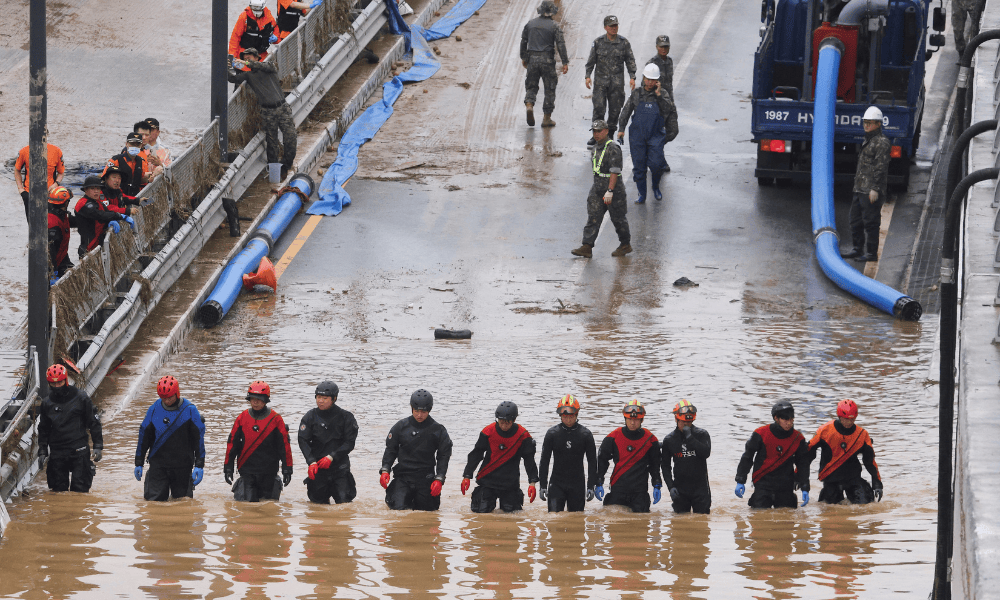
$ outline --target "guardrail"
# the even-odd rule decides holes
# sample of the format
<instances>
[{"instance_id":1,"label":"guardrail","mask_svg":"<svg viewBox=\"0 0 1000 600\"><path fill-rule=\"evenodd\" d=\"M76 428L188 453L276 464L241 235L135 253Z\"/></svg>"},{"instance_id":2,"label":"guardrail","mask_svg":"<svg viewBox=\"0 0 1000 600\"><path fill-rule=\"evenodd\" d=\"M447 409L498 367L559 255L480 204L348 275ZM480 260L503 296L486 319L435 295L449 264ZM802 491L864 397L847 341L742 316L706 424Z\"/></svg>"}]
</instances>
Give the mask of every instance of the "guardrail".
<instances>
[{"instance_id":1,"label":"guardrail","mask_svg":"<svg viewBox=\"0 0 1000 600\"><path fill-rule=\"evenodd\" d=\"M38 364L37 355L33 346L29 349L27 365L24 376L25 395L21 401L9 404L6 410L14 412L0 438L0 507L7 498L16 493L34 477L38 470L35 458L37 454L36 429L34 415L40 400L38 393L41 369ZM0 514L0 536L6 524L7 517L5 511Z\"/></svg>"}]
</instances>

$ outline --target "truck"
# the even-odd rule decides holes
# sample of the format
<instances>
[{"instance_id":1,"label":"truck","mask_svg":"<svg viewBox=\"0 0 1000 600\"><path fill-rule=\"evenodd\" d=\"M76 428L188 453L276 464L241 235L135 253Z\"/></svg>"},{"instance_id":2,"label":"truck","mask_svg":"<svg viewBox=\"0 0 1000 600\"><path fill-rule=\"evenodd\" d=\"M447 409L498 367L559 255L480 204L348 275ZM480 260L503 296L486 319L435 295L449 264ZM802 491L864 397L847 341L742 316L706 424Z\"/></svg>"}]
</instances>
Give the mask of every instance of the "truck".
<instances>
[{"instance_id":1,"label":"truck","mask_svg":"<svg viewBox=\"0 0 1000 600\"><path fill-rule=\"evenodd\" d=\"M762 0L760 42L755 53L752 95L752 136L757 148L756 176L759 186L809 181L815 76L820 43L831 36L840 40L845 47L839 71L834 138L834 182L853 181L858 151L865 138L861 118L868 106L876 106L883 112L883 131L892 143L888 182L893 191L905 190L909 180L909 168L918 147L925 97L924 76L926 63L944 44L944 6L930 8L934 0Z\"/></svg>"}]
</instances>

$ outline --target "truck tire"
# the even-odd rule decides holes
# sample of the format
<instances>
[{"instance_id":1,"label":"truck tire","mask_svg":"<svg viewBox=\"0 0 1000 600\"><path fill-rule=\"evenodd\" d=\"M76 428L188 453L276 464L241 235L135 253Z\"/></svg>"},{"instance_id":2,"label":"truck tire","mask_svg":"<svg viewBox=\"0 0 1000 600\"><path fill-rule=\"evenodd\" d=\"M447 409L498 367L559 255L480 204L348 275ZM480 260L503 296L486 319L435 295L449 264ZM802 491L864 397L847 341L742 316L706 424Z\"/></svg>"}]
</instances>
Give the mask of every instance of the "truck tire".
<instances>
[{"instance_id":1,"label":"truck tire","mask_svg":"<svg viewBox=\"0 0 1000 600\"><path fill-rule=\"evenodd\" d=\"M757 177L757 182L760 187L769 187L773 185L775 181L774 178L766 177Z\"/></svg>"}]
</instances>

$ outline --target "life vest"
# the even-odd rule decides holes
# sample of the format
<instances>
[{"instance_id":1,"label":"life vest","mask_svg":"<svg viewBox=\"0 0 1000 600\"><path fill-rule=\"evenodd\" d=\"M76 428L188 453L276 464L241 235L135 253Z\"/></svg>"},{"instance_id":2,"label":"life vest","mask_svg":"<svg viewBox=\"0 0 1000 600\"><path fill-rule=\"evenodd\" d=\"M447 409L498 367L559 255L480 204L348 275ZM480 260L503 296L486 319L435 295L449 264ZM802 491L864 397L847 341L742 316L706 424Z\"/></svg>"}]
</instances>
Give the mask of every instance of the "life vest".
<instances>
[{"instance_id":1,"label":"life vest","mask_svg":"<svg viewBox=\"0 0 1000 600\"><path fill-rule=\"evenodd\" d=\"M600 168L607 149L610 144L614 142L609 137L603 147L599 159L595 148L592 154L592 161L593 171L595 175L604 178L610 178L611 174L610 173L606 174L601 172Z\"/></svg>"},{"instance_id":2,"label":"life vest","mask_svg":"<svg viewBox=\"0 0 1000 600\"><path fill-rule=\"evenodd\" d=\"M88 201L96 203L102 209L121 213L123 211L115 205L113 205L102 192L99 200L95 200L84 196L80 198L74 208L75 213L79 218L80 212ZM91 220L84 217L85 221L92 221L94 230L93 237L89 242L86 249L88 252L96 248L106 227L105 223L95 219ZM78 227L82 234L84 231L85 225L79 222Z\"/></svg>"},{"instance_id":3,"label":"life vest","mask_svg":"<svg viewBox=\"0 0 1000 600\"><path fill-rule=\"evenodd\" d=\"M162 406L162 399L155 402L148 411L139 431L144 432L149 425L153 425L156 436L148 455L150 459L154 456L167 440L186 423L194 419L197 414L193 404L181 397L180 404L177 410L168 410ZM141 449L141 434L138 448Z\"/></svg>"},{"instance_id":4,"label":"life vest","mask_svg":"<svg viewBox=\"0 0 1000 600\"><path fill-rule=\"evenodd\" d=\"M243 16L246 20L245 26L245 30L240 38L240 47L244 49L251 48L257 49L262 55L266 54L270 44L269 40L274 31L274 25L272 21L268 21L262 29L259 25L256 18L244 11Z\"/></svg>"},{"instance_id":5,"label":"life vest","mask_svg":"<svg viewBox=\"0 0 1000 600\"><path fill-rule=\"evenodd\" d=\"M651 444L657 441L654 435L649 431L643 428L644 435L638 440L627 439L621 428L616 428L609 436L615 441L618 451L618 458L611 476L610 485L614 486L619 477L629 471L638 461L644 457Z\"/></svg>"},{"instance_id":6,"label":"life vest","mask_svg":"<svg viewBox=\"0 0 1000 600\"><path fill-rule=\"evenodd\" d=\"M122 195L137 196L145 185L141 182L145 172L144 160L140 154L133 157L124 152L113 157L108 162L105 170L112 165L116 166L123 171L121 186Z\"/></svg>"},{"instance_id":7,"label":"life vest","mask_svg":"<svg viewBox=\"0 0 1000 600\"><path fill-rule=\"evenodd\" d=\"M232 441L237 431L242 430L244 437L244 444L237 461L237 468L241 469L247 460L253 453L283 421L277 413L271 410L264 420L256 420L250 415L249 410L245 410L236 420L227 445L226 464L228 464L233 447Z\"/></svg>"},{"instance_id":8,"label":"life vest","mask_svg":"<svg viewBox=\"0 0 1000 600\"><path fill-rule=\"evenodd\" d=\"M504 464L517 454L523 442L531 437L524 427L517 426L518 430L513 436L504 437L499 434L496 423L492 423L481 431L488 438L490 447L490 461L483 465L476 477L477 481Z\"/></svg>"},{"instance_id":9,"label":"life vest","mask_svg":"<svg viewBox=\"0 0 1000 600\"><path fill-rule=\"evenodd\" d=\"M818 475L819 479L823 480L838 469L848 460L856 455L866 445L872 445L869 433L864 429L855 425L855 431L850 435L843 435L835 428L835 421L831 420L819 429L809 444L811 450L823 440L831 450L832 454L830 461L822 467Z\"/></svg>"},{"instance_id":10,"label":"life vest","mask_svg":"<svg viewBox=\"0 0 1000 600\"><path fill-rule=\"evenodd\" d=\"M48 213L48 229L56 228L60 229L62 235L60 243L55 256L51 258L53 268L58 269L60 264L67 258L70 236L70 225L68 215L63 211L62 217L51 212Z\"/></svg>"},{"instance_id":11,"label":"life vest","mask_svg":"<svg viewBox=\"0 0 1000 600\"><path fill-rule=\"evenodd\" d=\"M798 431L794 429L791 436L785 439L779 439L770 431L770 425L764 425L754 431L761 436L765 447L765 458L760 467L754 470L752 478L754 483L758 482L761 478L777 469L794 456L796 450L804 440L804 436Z\"/></svg>"},{"instance_id":12,"label":"life vest","mask_svg":"<svg viewBox=\"0 0 1000 600\"><path fill-rule=\"evenodd\" d=\"M297 28L300 19L303 15L302 9L286 8L279 2L277 19L276 19L278 30L287 35L290 32Z\"/></svg>"}]
</instances>

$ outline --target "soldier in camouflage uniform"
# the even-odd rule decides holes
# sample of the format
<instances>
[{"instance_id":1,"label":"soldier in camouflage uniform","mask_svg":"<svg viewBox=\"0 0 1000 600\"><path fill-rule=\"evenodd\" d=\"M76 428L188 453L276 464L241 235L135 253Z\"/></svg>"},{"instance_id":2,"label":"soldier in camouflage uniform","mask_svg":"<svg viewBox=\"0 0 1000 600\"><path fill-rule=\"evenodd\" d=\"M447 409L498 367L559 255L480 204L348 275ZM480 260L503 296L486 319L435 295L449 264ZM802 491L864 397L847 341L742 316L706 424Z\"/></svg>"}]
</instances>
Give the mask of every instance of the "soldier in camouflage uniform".
<instances>
[{"instance_id":1,"label":"soldier in camouflage uniform","mask_svg":"<svg viewBox=\"0 0 1000 600\"><path fill-rule=\"evenodd\" d=\"M594 120L592 127L596 143L591 150L594 181L587 200L588 218L585 226L582 246L571 251L573 255L590 258L606 211L610 213L611 220L619 237L620 245L611 255L615 257L621 257L631 252L629 225L626 218L627 210L627 199L624 185L621 177L622 169L622 152L620 146L609 137L608 124L603 120Z\"/></svg>"},{"instance_id":2,"label":"soldier in camouflage uniform","mask_svg":"<svg viewBox=\"0 0 1000 600\"><path fill-rule=\"evenodd\" d=\"M631 46L627 39L618 35L618 20L616 16L610 15L604 18L604 24L607 34L596 39L593 44L586 66L586 88L591 89L591 74L594 74L592 99L593 103L593 121L604 120L607 107L607 120L612 125L617 125L621 109L625 101L623 65L628 71L630 79L630 90L634 89L637 68ZM613 137L615 129L611 129L608 137ZM595 143L593 136L587 144Z\"/></svg>"},{"instance_id":3,"label":"soldier in camouflage uniform","mask_svg":"<svg viewBox=\"0 0 1000 600\"><path fill-rule=\"evenodd\" d=\"M855 258L857 262L878 261L879 232L881 217L881 209L887 194L887 180L891 146L889 139L881 132L883 113L875 106L867 108L863 118L863 124L866 134L859 153L851 207L849 215L853 244L853 251L841 254L845 258Z\"/></svg>"},{"instance_id":4,"label":"soldier in camouflage uniform","mask_svg":"<svg viewBox=\"0 0 1000 600\"><path fill-rule=\"evenodd\" d=\"M952 23L955 39L956 49L960 55L964 54L966 43L965 31L966 27L966 15L970 18L969 29L969 39L974 38L979 32L980 19L985 5L985 0L952 0Z\"/></svg>"},{"instance_id":5,"label":"soldier in camouflage uniform","mask_svg":"<svg viewBox=\"0 0 1000 600\"><path fill-rule=\"evenodd\" d=\"M556 124L550 117L554 109L557 78L554 52L558 50L562 63L562 73L567 74L569 61L562 31L552 18L558 11L558 7L552 0L544 0L537 9L540 16L528 22L523 29L520 50L521 63L527 70L525 85L526 90L525 101L527 124L534 127L535 122L533 110L539 87L539 78L543 81L545 91L542 127L551 127Z\"/></svg>"}]
</instances>

